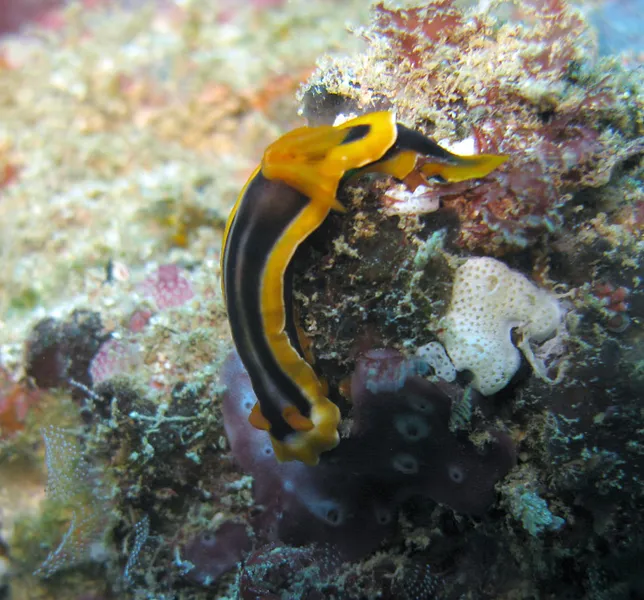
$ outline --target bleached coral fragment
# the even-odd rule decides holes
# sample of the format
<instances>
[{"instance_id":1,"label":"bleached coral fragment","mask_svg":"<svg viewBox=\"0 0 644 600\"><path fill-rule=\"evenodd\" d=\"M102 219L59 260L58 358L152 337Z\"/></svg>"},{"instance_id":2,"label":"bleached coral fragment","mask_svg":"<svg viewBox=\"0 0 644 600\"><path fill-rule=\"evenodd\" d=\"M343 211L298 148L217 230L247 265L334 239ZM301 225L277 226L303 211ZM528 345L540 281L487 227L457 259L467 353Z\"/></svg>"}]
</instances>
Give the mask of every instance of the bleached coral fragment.
<instances>
[{"instance_id":1,"label":"bleached coral fragment","mask_svg":"<svg viewBox=\"0 0 644 600\"><path fill-rule=\"evenodd\" d=\"M491 395L504 388L519 368L520 362L519 351L512 342L511 333L515 329L522 338L521 348L526 352L530 342L542 342L553 336L561 325L562 311L556 298L546 291L540 289L521 274L508 268L503 262L490 258L471 258L457 270L452 293L450 308L442 323L442 341L457 371L470 370L474 376L472 386L485 395ZM537 370L537 375L547 380L545 370ZM537 363L530 359L533 368Z\"/></svg>"}]
</instances>

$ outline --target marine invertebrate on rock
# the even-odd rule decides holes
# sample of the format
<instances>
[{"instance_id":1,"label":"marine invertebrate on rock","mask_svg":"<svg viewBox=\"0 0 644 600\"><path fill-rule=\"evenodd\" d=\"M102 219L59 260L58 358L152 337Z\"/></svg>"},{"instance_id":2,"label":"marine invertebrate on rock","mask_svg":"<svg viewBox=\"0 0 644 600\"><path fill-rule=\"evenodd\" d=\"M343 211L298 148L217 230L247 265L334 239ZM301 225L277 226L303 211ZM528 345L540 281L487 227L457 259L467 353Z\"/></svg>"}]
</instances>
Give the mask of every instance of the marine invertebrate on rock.
<instances>
[{"instance_id":1,"label":"marine invertebrate on rock","mask_svg":"<svg viewBox=\"0 0 644 600\"><path fill-rule=\"evenodd\" d=\"M437 365L432 356L419 355L419 358L408 358L395 350L387 349L372 349L360 357L361 373L364 377L365 385L369 392L376 394L386 392L395 392L403 388L407 379L414 376L425 375L430 368L440 370L442 365Z\"/></svg>"},{"instance_id":2,"label":"marine invertebrate on rock","mask_svg":"<svg viewBox=\"0 0 644 600\"><path fill-rule=\"evenodd\" d=\"M456 369L460 371L469 370L473 375L472 386L485 395L493 394L507 385L520 366L520 355L512 340L512 330L516 331L523 341L520 345L538 375L548 381L544 367L536 362L530 350L529 341L542 342L556 334L562 320L562 309L554 296L536 286L520 273L513 271L500 261L490 258L469 258L456 272L450 307L442 323L441 337Z\"/></svg>"},{"instance_id":3,"label":"marine invertebrate on rock","mask_svg":"<svg viewBox=\"0 0 644 600\"><path fill-rule=\"evenodd\" d=\"M444 347L438 342L431 342L418 348L416 353L418 357L427 363L433 370L436 378L449 382L456 380L456 370L446 353Z\"/></svg>"},{"instance_id":4,"label":"marine invertebrate on rock","mask_svg":"<svg viewBox=\"0 0 644 600\"><path fill-rule=\"evenodd\" d=\"M128 330L132 333L139 333L145 329L149 322L152 315L152 312L149 310L141 309L137 309L131 314L128 324Z\"/></svg>"},{"instance_id":5,"label":"marine invertebrate on rock","mask_svg":"<svg viewBox=\"0 0 644 600\"><path fill-rule=\"evenodd\" d=\"M99 269L87 264L77 247L67 246L77 266L66 300L85 303L75 295L90 273L89 293L109 327L125 326L134 309L129 331L112 337L142 344L144 363L133 377L111 378L128 360L91 372L96 400L89 402L82 450L102 458L119 521L110 531L107 564L50 580L52 591L85 576L110 580L86 596L189 597L196 600L222 595L230 576L217 577L218 559L209 553L225 534L222 520L235 519L238 530L254 528L257 544L284 539L259 560L273 565L246 574L244 597L418 600L419 595L444 598L601 598L623 585L607 559L620 545L639 561L631 540L642 538L642 428L641 243L634 231L628 249L607 243L594 217L608 205L624 207L628 198L614 199L615 179L606 188L607 203L597 194L566 198L609 161L593 152L629 135L615 111L597 108L615 87L610 79L567 126L556 119L568 110L563 104L599 81L557 37L576 22L552 16L549 40L522 44L521 33L535 22L528 16L515 33L492 13L493 27L485 26L449 2L425 2L440 9L435 16L392 10L396 28L412 27L404 50L420 68L392 94L377 79L407 69L407 61L355 61L340 75L356 115L379 106L394 106L405 123L438 139L466 139L472 147L506 147L517 161L468 188L428 186L385 210L392 180L366 177L342 188L339 198L349 214L334 214L293 259L294 318L312 342L313 368L342 414L339 446L321 455L318 466L277 463L267 434L249 429L247 419L256 400L239 374L230 379L223 406L235 461L229 459L221 427L221 388L213 379L230 344L219 293L210 293L218 276L211 244L219 232L202 228L175 254L190 271L179 270L202 296L183 309L151 317L154 298L139 305L125 298L134 280L102 286ZM629 287L632 324L624 336L607 335L602 308L568 316L571 368L561 385L549 386L527 368L494 398L471 395L463 372L448 386L455 371L444 355L431 353L450 300L455 269L472 252L506 252L507 265L574 300L577 309L588 308L596 277L607 277L615 288ZM185 27L180 36L164 21L162 45L151 31L128 27L133 70L122 72L119 52L100 53L116 81L128 76L137 87L138 59L167 76L166 87L199 94L199 81L209 81L210 57L237 54L212 51L206 40L215 36L200 15L208 0L194 0L179 9ZM509 431L520 448L521 463L535 468L528 490L538 490L549 511L567 517L567 527L533 537L513 515L502 490L500 504L479 518L466 518L453 511L479 513L496 498L494 487L512 455L510 439L491 428ZM158 246L121 228L104 232L94 257L103 264L106 251L127 260L133 274ZM209 165L218 180L228 181L233 171L248 175L243 132L257 116L242 106L233 118L229 161ZM133 152L123 153L104 187L119 179L121 194L134 211L136 188L128 177L142 148L111 125L104 134ZM316 540L329 543L338 556L360 557L360 564L323 577L308 544ZM179 37L195 46L203 63L185 55L199 76L191 86L176 81L180 61L168 60L163 47L181 47ZM158 110L118 104L114 112L134 114L142 134ZM383 549L385 577L372 577L364 555L375 548ZM147 529L131 530L143 510L152 528L138 565L130 566ZM92 87L81 111L93 130L92 106L101 89ZM363 586L354 595L335 588L358 572ZM579 253L553 252L562 228ZM493 9L523 12L519 2L492 1ZM229 196L218 189L202 195L222 207ZM126 591L121 584L122 567L141 588ZM416 354L418 347L429 349L433 374ZM531 497L530 513L548 521L537 498ZM494 62L494 43L515 45ZM85 205L112 205L101 191ZM136 252L106 244L102 241L130 241ZM234 414L227 403L237 393L243 409ZM462 476L452 465L469 468L463 483L443 478ZM434 42L429 52L416 45L415 35ZM91 60L85 65L101 80L105 72ZM41 295L55 301L48 285L34 285ZM606 222L619 235L619 227L609 209ZM18 90L16 106L35 95ZM141 38L156 51L139 53ZM145 153L146 167L154 168L155 155ZM391 57L389 42L382 38L380 48ZM556 129L551 145L538 142ZM546 1L543 6L553 13L558 2ZM43 130L21 127L41 139ZM38 58L39 48L28 46L28 55ZM118 219L128 220L132 213L118 210ZM75 63L75 45L64 48ZM31 165L29 143L21 151ZM345 382L354 375L353 395ZM625 178L636 161L624 164ZM525 0L528 13L538 0ZM15 328L7 320L1 334ZM70 68L70 79L84 80ZM67 183L52 173L48 180ZM79 171L72 157L69 171Z\"/></svg>"},{"instance_id":6,"label":"marine invertebrate on rock","mask_svg":"<svg viewBox=\"0 0 644 600\"><path fill-rule=\"evenodd\" d=\"M149 516L146 513L139 521L134 524L134 535L123 575L124 579L128 584L132 584L132 572L138 565L142 550L149 536L150 528Z\"/></svg>"},{"instance_id":7,"label":"marine invertebrate on rock","mask_svg":"<svg viewBox=\"0 0 644 600\"><path fill-rule=\"evenodd\" d=\"M400 576L394 580L394 591L400 596L402 600L431 600L438 597L436 595L440 588L440 578L435 575L428 564L421 564L409 561L401 571Z\"/></svg>"},{"instance_id":8,"label":"marine invertebrate on rock","mask_svg":"<svg viewBox=\"0 0 644 600\"><path fill-rule=\"evenodd\" d=\"M237 592L241 600L254 600L258 598L269 600L277 600L287 594L295 594L303 600L314 600L321 597L325 590L330 593L334 588L334 582L329 578L337 569L339 565L338 557L327 547L310 545L298 548L271 543L253 552L245 563L237 581Z\"/></svg>"},{"instance_id":9,"label":"marine invertebrate on rock","mask_svg":"<svg viewBox=\"0 0 644 600\"><path fill-rule=\"evenodd\" d=\"M466 440L450 432L451 399L442 387L416 376L409 376L399 389L375 393L369 390L368 352L365 358L358 361L352 378L351 391L353 423L349 435L337 451L349 464L364 461L364 467L372 477L382 477L393 485L399 499L407 495L419 493L451 507L457 511L472 514L482 514L494 500L494 484L506 474L514 464L514 448L508 437L501 432L490 432L489 442L484 449L479 449ZM381 359L385 362L393 358L386 357Z\"/></svg>"},{"instance_id":10,"label":"marine invertebrate on rock","mask_svg":"<svg viewBox=\"0 0 644 600\"><path fill-rule=\"evenodd\" d=\"M90 363L89 370L93 385L95 386L117 375L129 372L142 363L141 349L139 345L133 341L128 341L112 338L104 342Z\"/></svg>"},{"instance_id":11,"label":"marine invertebrate on rock","mask_svg":"<svg viewBox=\"0 0 644 600\"><path fill-rule=\"evenodd\" d=\"M325 598L341 598L345 600L363 600L367 598L379 598L383 600L433 600L441 590L441 580L425 561L394 556L384 553L362 562L342 562L332 548L313 544L297 547L272 542L255 550L248 558L241 570L236 583L235 592L241 600L297 598L304 600L321 600Z\"/></svg>"},{"instance_id":12,"label":"marine invertebrate on rock","mask_svg":"<svg viewBox=\"0 0 644 600\"><path fill-rule=\"evenodd\" d=\"M277 463L266 432L256 430L247 422L255 400L248 376L236 355L230 356L224 368L223 381L227 386L223 407L224 421L233 454L240 466L254 476L253 492L256 502L264 507L264 513L256 520L261 535L272 535L285 542L298 545L313 542L331 544L347 559L357 558L373 550L394 528L394 515L401 503L413 496L423 496L448 505L460 512L480 514L494 501L494 485L514 465L514 448L508 437L500 432L488 432L489 443L482 450L449 431L450 399L439 387L415 375L387 384L385 391L368 383L386 371L386 362L399 362L399 354L393 351L379 351L359 362L351 382L352 424L339 445L314 467L297 462ZM384 364L382 369L373 368L378 361Z\"/></svg>"},{"instance_id":13,"label":"marine invertebrate on rock","mask_svg":"<svg viewBox=\"0 0 644 600\"><path fill-rule=\"evenodd\" d=\"M271 540L275 536L286 543L305 544L315 541L334 543L347 558L359 557L374 549L391 529L389 517L382 523L378 522L373 499L368 497L367 487L361 492L362 479L352 477L350 473L326 464L310 467L298 462L278 463L267 432L254 429L248 421L256 399L247 374L239 358L234 353L225 362L222 378L227 387L223 406L224 424L233 455L242 469L254 476L253 495L257 504L264 506L264 512L256 520L256 528Z\"/></svg>"},{"instance_id":14,"label":"marine invertebrate on rock","mask_svg":"<svg viewBox=\"0 0 644 600\"><path fill-rule=\"evenodd\" d=\"M294 253L327 218L331 211L345 212L345 208L337 198L338 190L347 179L362 173L383 173L402 180L412 175L424 178L437 177L444 181L458 182L484 176L507 160L503 155L458 156L445 150L433 141L396 122L394 113L381 111L367 114L334 126L302 127L288 133L267 148L261 163L242 190L226 225L222 249L222 282L234 341L251 378L259 401L250 418L254 426L268 431L278 460L300 460L310 465L318 463L320 454L335 447L338 442L339 412L312 368L292 318L290 270Z\"/></svg>"}]
</instances>

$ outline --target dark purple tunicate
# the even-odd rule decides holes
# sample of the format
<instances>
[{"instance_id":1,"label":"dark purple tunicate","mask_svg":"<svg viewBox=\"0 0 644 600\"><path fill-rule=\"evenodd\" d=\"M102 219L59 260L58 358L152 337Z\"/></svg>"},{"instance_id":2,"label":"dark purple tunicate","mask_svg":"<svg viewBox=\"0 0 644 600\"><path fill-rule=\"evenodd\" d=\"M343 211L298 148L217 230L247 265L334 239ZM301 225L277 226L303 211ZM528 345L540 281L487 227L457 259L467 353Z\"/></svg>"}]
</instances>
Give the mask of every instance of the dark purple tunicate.
<instances>
[{"instance_id":1,"label":"dark purple tunicate","mask_svg":"<svg viewBox=\"0 0 644 600\"><path fill-rule=\"evenodd\" d=\"M307 544L313 541L327 543L336 547L347 560L360 557L377 548L386 535L392 531L393 519L388 506L380 506L377 499L378 491L372 490L352 471L325 459L318 466L310 467L297 461L277 463L268 433L253 428L247 420L256 399L248 376L237 354L232 354L225 362L222 373L222 380L227 386L223 401L224 426L236 462L254 477L253 493L256 503L266 508L256 519L255 524L266 540L277 540L296 545Z\"/></svg>"},{"instance_id":2,"label":"dark purple tunicate","mask_svg":"<svg viewBox=\"0 0 644 600\"><path fill-rule=\"evenodd\" d=\"M234 458L240 466L254 477L254 499L264 509L254 523L261 538L297 546L312 543L323 543L334 547L345 560L357 559L376 549L386 536L394 531L396 511L402 502L413 496L425 496L466 514L482 514L494 500L494 486L515 464L514 446L508 436L500 432L491 432L485 448L478 448L465 437L456 436L449 429L451 400L445 389L422 378L397 351L379 350L367 354L359 360L351 382L352 408L349 435L333 450L322 455L319 465L311 468L299 462L277 463L268 434L253 428L247 420L256 401L250 381L237 354L231 355L224 366L222 379L227 387L223 403L224 423Z\"/></svg>"},{"instance_id":3,"label":"dark purple tunicate","mask_svg":"<svg viewBox=\"0 0 644 600\"><path fill-rule=\"evenodd\" d=\"M403 500L414 494L421 494L466 514L482 514L494 501L494 486L515 464L514 448L508 436L501 432L490 432L490 443L482 450L451 432L449 428L451 401L443 387L416 376L408 377L399 390L374 393L369 390L374 358L367 353L366 358L359 360L351 384L353 407L353 424L350 435L341 453L361 454L366 469L370 464L374 477L380 476L394 487L396 499Z\"/></svg>"},{"instance_id":4,"label":"dark purple tunicate","mask_svg":"<svg viewBox=\"0 0 644 600\"><path fill-rule=\"evenodd\" d=\"M193 567L184 575L188 580L201 586L211 586L225 573L234 568L251 549L252 543L245 524L226 521L216 531L202 531L187 542L181 549L181 555L184 562L192 563Z\"/></svg>"}]
</instances>

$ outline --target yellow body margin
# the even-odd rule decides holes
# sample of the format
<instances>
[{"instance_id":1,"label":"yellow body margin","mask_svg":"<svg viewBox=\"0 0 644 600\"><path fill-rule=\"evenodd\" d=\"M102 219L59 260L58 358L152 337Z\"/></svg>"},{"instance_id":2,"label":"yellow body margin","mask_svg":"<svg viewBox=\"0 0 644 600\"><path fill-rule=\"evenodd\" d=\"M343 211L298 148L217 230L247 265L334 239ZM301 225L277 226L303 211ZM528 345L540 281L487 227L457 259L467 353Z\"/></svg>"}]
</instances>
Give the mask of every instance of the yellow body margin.
<instances>
[{"instance_id":1,"label":"yellow body margin","mask_svg":"<svg viewBox=\"0 0 644 600\"><path fill-rule=\"evenodd\" d=\"M343 210L336 198L337 189L340 181L347 171L366 165L381 158L396 140L395 116L390 112L378 112L353 119L337 127L326 126L313 128L304 127L290 132L267 148L262 163L262 174L269 179L279 179L308 197L310 201L277 240L266 263L262 277L261 307L264 329L268 344L282 370L299 388L310 403L311 411L309 417L314 426L307 431L298 431L282 441L271 438L275 452L279 461L298 460L310 465L318 464L320 454L335 447L339 442L338 426L340 421L340 412L336 405L326 397L324 386L308 363L293 347L285 331L284 280L285 272L299 244L321 225L332 209ZM367 124L370 130L363 138L346 144L342 144L350 128Z\"/></svg>"},{"instance_id":2,"label":"yellow body margin","mask_svg":"<svg viewBox=\"0 0 644 600\"><path fill-rule=\"evenodd\" d=\"M460 182L466 180L484 177L505 162L509 158L505 155L480 154L473 156L455 156L458 161L454 164L430 163L421 166L420 170L423 175L427 177L431 177L435 175L439 175L446 181L450 183Z\"/></svg>"}]
</instances>

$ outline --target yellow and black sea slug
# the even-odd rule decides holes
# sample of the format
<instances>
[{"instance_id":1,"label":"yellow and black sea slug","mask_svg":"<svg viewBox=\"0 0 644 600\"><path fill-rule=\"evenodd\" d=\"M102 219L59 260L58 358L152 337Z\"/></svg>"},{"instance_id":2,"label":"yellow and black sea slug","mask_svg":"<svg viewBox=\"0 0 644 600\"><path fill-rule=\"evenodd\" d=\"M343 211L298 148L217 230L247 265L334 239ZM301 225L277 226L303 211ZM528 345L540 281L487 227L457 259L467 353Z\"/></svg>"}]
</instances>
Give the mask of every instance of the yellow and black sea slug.
<instances>
[{"instance_id":1,"label":"yellow and black sea slug","mask_svg":"<svg viewBox=\"0 0 644 600\"><path fill-rule=\"evenodd\" d=\"M290 265L297 247L322 224L331 210L345 211L337 197L338 188L350 177L369 172L385 173L401 180L414 172L452 182L484 176L505 161L506 157L494 155L463 157L452 154L418 132L397 123L393 112L373 112L335 126L303 127L287 133L267 148L260 165L243 188L226 225L222 253L222 274L224 294L233 338L258 400L250 416L251 425L269 432L276 457L281 461L298 460L310 465L318 464L320 454L333 448L339 443L338 426L340 419L339 409L328 397L325 383L316 375L302 348L293 314Z\"/></svg>"}]
</instances>

